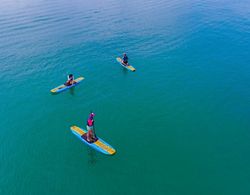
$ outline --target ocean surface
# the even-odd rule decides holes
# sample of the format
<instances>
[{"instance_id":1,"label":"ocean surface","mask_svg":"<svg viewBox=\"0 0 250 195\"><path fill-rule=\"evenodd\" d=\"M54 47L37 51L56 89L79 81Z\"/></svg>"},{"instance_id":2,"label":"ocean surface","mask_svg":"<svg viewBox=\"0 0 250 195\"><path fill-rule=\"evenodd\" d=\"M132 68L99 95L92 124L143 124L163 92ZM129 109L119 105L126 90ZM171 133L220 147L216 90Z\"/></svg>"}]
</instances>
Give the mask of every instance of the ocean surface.
<instances>
[{"instance_id":1,"label":"ocean surface","mask_svg":"<svg viewBox=\"0 0 250 195\"><path fill-rule=\"evenodd\" d=\"M104 0L0 0L0 85L0 195L85 194L158 195L243 195L250 194L250 29L250 0L244 0L157 0ZM85 127L89 111L95 111L96 134L113 146L118 152L113 156L106 156L91 149L70 132L70 125ZM71 72L77 77L84 76L85 80L75 88L56 95L49 93L51 89L65 82L66 78ZM136 68L136 72L130 72L121 67L114 58L127 52L131 64Z\"/></svg>"}]
</instances>

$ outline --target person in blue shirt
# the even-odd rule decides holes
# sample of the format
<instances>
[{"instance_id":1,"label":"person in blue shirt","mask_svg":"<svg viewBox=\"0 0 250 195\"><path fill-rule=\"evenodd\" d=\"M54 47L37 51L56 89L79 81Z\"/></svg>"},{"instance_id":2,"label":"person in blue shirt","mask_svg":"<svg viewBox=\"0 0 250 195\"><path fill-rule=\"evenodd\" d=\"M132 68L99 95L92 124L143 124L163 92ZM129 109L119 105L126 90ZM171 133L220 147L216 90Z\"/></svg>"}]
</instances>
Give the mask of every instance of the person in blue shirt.
<instances>
[{"instance_id":1,"label":"person in blue shirt","mask_svg":"<svg viewBox=\"0 0 250 195\"><path fill-rule=\"evenodd\" d=\"M122 62L126 67L128 64L128 55L127 57L126 53L123 54Z\"/></svg>"}]
</instances>

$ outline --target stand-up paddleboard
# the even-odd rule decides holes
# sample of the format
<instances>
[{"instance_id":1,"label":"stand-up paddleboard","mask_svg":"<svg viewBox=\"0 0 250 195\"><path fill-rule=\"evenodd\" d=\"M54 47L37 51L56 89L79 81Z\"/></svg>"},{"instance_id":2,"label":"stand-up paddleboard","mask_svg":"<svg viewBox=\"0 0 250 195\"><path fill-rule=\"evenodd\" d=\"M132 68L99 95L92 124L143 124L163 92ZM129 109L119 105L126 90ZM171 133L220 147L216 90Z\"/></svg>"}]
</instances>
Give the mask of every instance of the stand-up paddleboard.
<instances>
[{"instance_id":1,"label":"stand-up paddleboard","mask_svg":"<svg viewBox=\"0 0 250 195\"><path fill-rule=\"evenodd\" d=\"M71 128L70 128L73 134L75 134L79 139L92 148L102 153L107 155L111 155L115 154L116 151L115 150L113 147L100 138L97 137L93 142L88 142L87 139L87 131L79 127L75 126L71 126Z\"/></svg>"},{"instance_id":2,"label":"stand-up paddleboard","mask_svg":"<svg viewBox=\"0 0 250 195\"><path fill-rule=\"evenodd\" d=\"M131 64L125 65L122 63L122 59L119 57L116 58L116 59L122 67L123 67L129 70L134 72L136 70L133 66L129 65Z\"/></svg>"},{"instance_id":3,"label":"stand-up paddleboard","mask_svg":"<svg viewBox=\"0 0 250 195\"><path fill-rule=\"evenodd\" d=\"M59 93L73 87L77 85L83 80L84 80L84 77L80 77L74 80L76 82L73 84L68 86L64 85L64 84L57 87L51 90L51 93Z\"/></svg>"}]
</instances>

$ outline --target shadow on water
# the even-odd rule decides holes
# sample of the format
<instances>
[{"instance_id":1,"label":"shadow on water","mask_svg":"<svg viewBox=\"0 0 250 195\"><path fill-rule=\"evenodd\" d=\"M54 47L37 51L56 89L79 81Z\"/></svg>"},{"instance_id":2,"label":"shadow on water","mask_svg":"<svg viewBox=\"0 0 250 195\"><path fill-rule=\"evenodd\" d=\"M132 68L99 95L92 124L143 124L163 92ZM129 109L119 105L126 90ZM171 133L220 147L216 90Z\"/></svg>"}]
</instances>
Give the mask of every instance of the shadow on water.
<instances>
[{"instance_id":1,"label":"shadow on water","mask_svg":"<svg viewBox=\"0 0 250 195\"><path fill-rule=\"evenodd\" d=\"M122 68L123 70L123 74L126 75L128 74L128 70L124 68Z\"/></svg>"},{"instance_id":2,"label":"shadow on water","mask_svg":"<svg viewBox=\"0 0 250 195\"><path fill-rule=\"evenodd\" d=\"M90 149L88 153L89 157L88 162L90 165L95 165L97 162L96 156L96 152L91 149L91 151Z\"/></svg>"},{"instance_id":3,"label":"shadow on water","mask_svg":"<svg viewBox=\"0 0 250 195\"><path fill-rule=\"evenodd\" d=\"M69 92L73 97L75 93L75 91L74 87L73 87L69 89Z\"/></svg>"}]
</instances>

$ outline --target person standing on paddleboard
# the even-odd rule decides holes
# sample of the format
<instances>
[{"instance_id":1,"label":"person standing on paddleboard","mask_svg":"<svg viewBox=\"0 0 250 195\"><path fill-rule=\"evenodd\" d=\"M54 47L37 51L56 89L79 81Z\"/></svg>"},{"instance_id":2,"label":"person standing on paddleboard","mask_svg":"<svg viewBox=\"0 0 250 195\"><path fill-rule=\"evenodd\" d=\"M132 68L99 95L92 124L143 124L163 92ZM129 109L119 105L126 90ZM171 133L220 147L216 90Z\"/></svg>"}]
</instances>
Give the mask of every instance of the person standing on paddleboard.
<instances>
[{"instance_id":1,"label":"person standing on paddleboard","mask_svg":"<svg viewBox=\"0 0 250 195\"><path fill-rule=\"evenodd\" d=\"M95 139L96 139L95 133L94 130L94 118L95 114L92 112L91 114L90 112L89 118L87 120L87 132L88 130L87 135L87 141L90 142L91 142Z\"/></svg>"},{"instance_id":2,"label":"person standing on paddleboard","mask_svg":"<svg viewBox=\"0 0 250 195\"><path fill-rule=\"evenodd\" d=\"M123 54L122 62L126 67L128 64L128 57L126 53Z\"/></svg>"}]
</instances>

